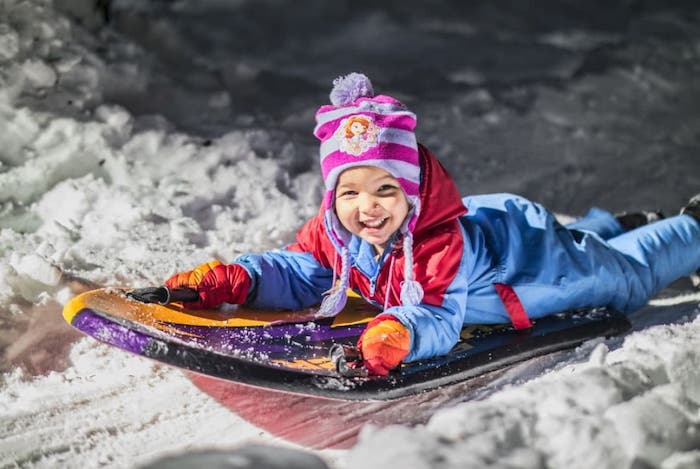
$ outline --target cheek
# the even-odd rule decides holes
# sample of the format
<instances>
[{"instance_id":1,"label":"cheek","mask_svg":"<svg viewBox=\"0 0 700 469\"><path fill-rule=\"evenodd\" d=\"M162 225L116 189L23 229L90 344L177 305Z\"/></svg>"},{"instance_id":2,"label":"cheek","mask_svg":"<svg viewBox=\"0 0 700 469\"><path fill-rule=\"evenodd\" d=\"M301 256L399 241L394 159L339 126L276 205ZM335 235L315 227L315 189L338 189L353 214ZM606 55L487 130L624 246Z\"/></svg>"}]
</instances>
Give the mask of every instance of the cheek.
<instances>
[{"instance_id":1,"label":"cheek","mask_svg":"<svg viewBox=\"0 0 700 469\"><path fill-rule=\"evenodd\" d=\"M347 225L352 219L353 213L353 209L352 205L346 202L336 202L335 207L335 211L338 218L343 225Z\"/></svg>"},{"instance_id":2,"label":"cheek","mask_svg":"<svg viewBox=\"0 0 700 469\"><path fill-rule=\"evenodd\" d=\"M392 204L390 210L393 216L402 220L408 215L409 208L408 202L404 199L396 199Z\"/></svg>"}]
</instances>

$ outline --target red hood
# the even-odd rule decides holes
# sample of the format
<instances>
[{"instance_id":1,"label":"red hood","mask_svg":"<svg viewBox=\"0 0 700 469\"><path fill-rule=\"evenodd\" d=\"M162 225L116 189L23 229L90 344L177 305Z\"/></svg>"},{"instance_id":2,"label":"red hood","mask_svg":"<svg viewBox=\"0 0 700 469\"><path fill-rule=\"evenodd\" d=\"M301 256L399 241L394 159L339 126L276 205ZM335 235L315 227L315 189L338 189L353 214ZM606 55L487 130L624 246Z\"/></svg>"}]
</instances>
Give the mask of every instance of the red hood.
<instances>
[{"instance_id":1,"label":"red hood","mask_svg":"<svg viewBox=\"0 0 700 469\"><path fill-rule=\"evenodd\" d=\"M451 176L432 153L424 145L418 144L421 168L421 182L420 191L421 209L414 233L414 238L419 238L424 232L445 222L454 220L458 217L467 213L467 208L463 205L461 197Z\"/></svg>"}]
</instances>

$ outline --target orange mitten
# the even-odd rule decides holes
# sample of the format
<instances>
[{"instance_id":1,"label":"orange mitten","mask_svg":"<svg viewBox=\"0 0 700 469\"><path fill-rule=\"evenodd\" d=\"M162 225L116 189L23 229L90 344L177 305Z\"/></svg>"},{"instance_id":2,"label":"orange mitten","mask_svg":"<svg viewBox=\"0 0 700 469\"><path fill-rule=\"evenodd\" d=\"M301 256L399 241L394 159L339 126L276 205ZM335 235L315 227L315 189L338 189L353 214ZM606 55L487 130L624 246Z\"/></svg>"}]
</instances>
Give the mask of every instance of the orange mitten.
<instances>
[{"instance_id":1,"label":"orange mitten","mask_svg":"<svg viewBox=\"0 0 700 469\"><path fill-rule=\"evenodd\" d=\"M215 260L201 265L190 271L182 272L174 275L165 281L165 286L172 289L177 288L189 288L195 290L199 293L199 301L191 303L185 303L184 306L188 308L208 308L215 307L225 302L236 304L243 303L246 299L251 281L246 271L242 266L235 264L224 264Z\"/></svg>"},{"instance_id":2,"label":"orange mitten","mask_svg":"<svg viewBox=\"0 0 700 469\"><path fill-rule=\"evenodd\" d=\"M410 332L398 319L391 315L380 315L370 322L359 339L357 346L361 352L365 366L372 375L386 376L390 370L398 366L409 353L410 341Z\"/></svg>"}]
</instances>

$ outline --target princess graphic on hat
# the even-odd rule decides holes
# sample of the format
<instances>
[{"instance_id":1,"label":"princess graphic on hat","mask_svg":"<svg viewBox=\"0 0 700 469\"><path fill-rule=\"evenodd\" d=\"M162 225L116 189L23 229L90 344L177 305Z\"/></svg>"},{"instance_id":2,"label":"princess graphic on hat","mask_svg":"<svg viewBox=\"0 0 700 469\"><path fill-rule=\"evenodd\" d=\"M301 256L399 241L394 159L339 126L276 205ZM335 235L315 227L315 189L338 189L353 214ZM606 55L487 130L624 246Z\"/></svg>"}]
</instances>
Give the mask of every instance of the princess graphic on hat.
<instances>
[{"instance_id":1,"label":"princess graphic on hat","mask_svg":"<svg viewBox=\"0 0 700 469\"><path fill-rule=\"evenodd\" d=\"M339 143L340 150L351 155L357 156L377 145L377 133L379 129L369 116L359 115L354 115L342 121L335 136Z\"/></svg>"}]
</instances>

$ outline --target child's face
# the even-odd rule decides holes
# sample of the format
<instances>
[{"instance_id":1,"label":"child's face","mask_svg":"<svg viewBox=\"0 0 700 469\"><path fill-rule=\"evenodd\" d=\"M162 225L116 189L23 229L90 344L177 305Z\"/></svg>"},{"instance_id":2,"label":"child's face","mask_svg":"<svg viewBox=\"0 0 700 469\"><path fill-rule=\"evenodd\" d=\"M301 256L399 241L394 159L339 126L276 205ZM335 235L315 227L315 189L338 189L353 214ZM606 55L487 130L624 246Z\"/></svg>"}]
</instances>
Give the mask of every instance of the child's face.
<instances>
[{"instance_id":1,"label":"child's face","mask_svg":"<svg viewBox=\"0 0 700 469\"><path fill-rule=\"evenodd\" d=\"M389 173L382 169L371 166L362 166L349 169L340 174L336 188L335 210L339 220L347 230L373 245L377 253L381 254L392 234L398 230L404 221L409 211L409 203L397 180Z\"/></svg>"}]
</instances>

